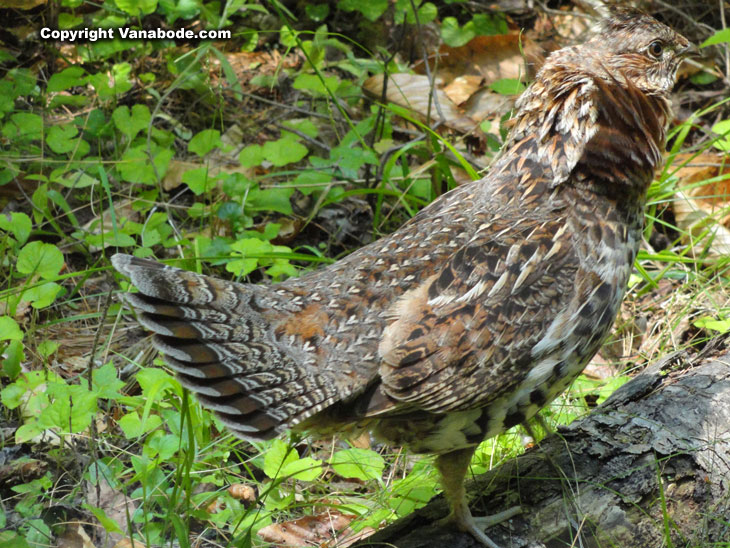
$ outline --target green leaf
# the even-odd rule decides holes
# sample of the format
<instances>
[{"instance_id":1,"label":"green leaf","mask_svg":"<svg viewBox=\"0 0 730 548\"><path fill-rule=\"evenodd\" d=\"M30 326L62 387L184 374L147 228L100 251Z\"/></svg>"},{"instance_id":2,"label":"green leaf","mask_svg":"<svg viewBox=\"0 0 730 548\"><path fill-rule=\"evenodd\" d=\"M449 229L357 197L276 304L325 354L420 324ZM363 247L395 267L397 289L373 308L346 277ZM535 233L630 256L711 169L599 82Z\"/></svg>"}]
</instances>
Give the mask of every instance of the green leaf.
<instances>
[{"instance_id":1,"label":"green leaf","mask_svg":"<svg viewBox=\"0 0 730 548\"><path fill-rule=\"evenodd\" d=\"M11 62L16 60L17 58L18 57L5 50L0 50L0 63Z\"/></svg>"},{"instance_id":2,"label":"green leaf","mask_svg":"<svg viewBox=\"0 0 730 548\"><path fill-rule=\"evenodd\" d=\"M239 161L242 167L251 167L259 165L264 161L263 149L260 145L254 144L246 147L239 153Z\"/></svg>"},{"instance_id":3,"label":"green leaf","mask_svg":"<svg viewBox=\"0 0 730 548\"><path fill-rule=\"evenodd\" d=\"M9 385L0 391L0 401L9 409L14 409L20 406L24 401L27 390L26 389L23 382L19 381Z\"/></svg>"},{"instance_id":4,"label":"green leaf","mask_svg":"<svg viewBox=\"0 0 730 548\"><path fill-rule=\"evenodd\" d=\"M31 303L32 307L37 309L44 308L51 305L59 294L64 288L55 282L47 282L30 288L22 292L22 299Z\"/></svg>"},{"instance_id":5,"label":"green leaf","mask_svg":"<svg viewBox=\"0 0 730 548\"><path fill-rule=\"evenodd\" d=\"M78 134L78 130L74 125L50 126L46 136L46 142L53 152L60 154L64 154L72 151L76 146L77 141L73 138Z\"/></svg>"},{"instance_id":6,"label":"green leaf","mask_svg":"<svg viewBox=\"0 0 730 548\"><path fill-rule=\"evenodd\" d=\"M63 12L58 14L58 29L71 29L83 23L83 17L75 15L68 13Z\"/></svg>"},{"instance_id":7,"label":"green leaf","mask_svg":"<svg viewBox=\"0 0 730 548\"><path fill-rule=\"evenodd\" d=\"M159 9L162 13L166 14L168 23L174 23L178 18L187 19L193 19L200 11L202 3L197 0L163 0L159 2Z\"/></svg>"},{"instance_id":8,"label":"green leaf","mask_svg":"<svg viewBox=\"0 0 730 548\"><path fill-rule=\"evenodd\" d=\"M718 80L718 76L707 71L702 71L691 75L690 80L693 84L700 85L707 85L714 82Z\"/></svg>"},{"instance_id":9,"label":"green leaf","mask_svg":"<svg viewBox=\"0 0 730 548\"><path fill-rule=\"evenodd\" d=\"M91 234L85 235L83 239L88 245L100 248L115 247L131 247L136 244L136 240L128 234L121 232L108 231L101 234Z\"/></svg>"},{"instance_id":10,"label":"green leaf","mask_svg":"<svg viewBox=\"0 0 730 548\"><path fill-rule=\"evenodd\" d=\"M307 4L305 7L305 12L310 19L315 22L320 22L325 20L329 14L329 5L325 3L321 4Z\"/></svg>"},{"instance_id":11,"label":"green leaf","mask_svg":"<svg viewBox=\"0 0 730 548\"><path fill-rule=\"evenodd\" d=\"M27 112L17 112L10 117L10 122L4 125L2 129L3 135L9 139L19 141L27 142L41 139L43 135L43 120L39 115Z\"/></svg>"},{"instance_id":12,"label":"green leaf","mask_svg":"<svg viewBox=\"0 0 730 548\"><path fill-rule=\"evenodd\" d=\"M153 399L159 394L163 392L168 388L175 388L177 384L174 378L163 369L150 367L141 370L137 373L136 378L145 396L149 399Z\"/></svg>"},{"instance_id":13,"label":"green leaf","mask_svg":"<svg viewBox=\"0 0 730 548\"><path fill-rule=\"evenodd\" d=\"M252 212L259 211L275 211L287 215L293 214L290 198L294 192L293 188L270 187L270 188L261 189L256 186L252 186L249 191L245 205L247 210Z\"/></svg>"},{"instance_id":14,"label":"green leaf","mask_svg":"<svg viewBox=\"0 0 730 548\"><path fill-rule=\"evenodd\" d=\"M308 170L299 174L294 180L294 184L299 192L305 195L309 195L317 191L321 191L327 188L327 184L332 181L333 177L331 173L324 171Z\"/></svg>"},{"instance_id":15,"label":"green leaf","mask_svg":"<svg viewBox=\"0 0 730 548\"><path fill-rule=\"evenodd\" d=\"M388 504L398 516L409 514L417 508L424 506L435 495L438 490L438 483L436 475L422 469L414 469L404 478L395 480L390 489L390 497Z\"/></svg>"},{"instance_id":16,"label":"green leaf","mask_svg":"<svg viewBox=\"0 0 730 548\"><path fill-rule=\"evenodd\" d=\"M124 387L125 383L118 378L116 369L111 361L99 368L92 369L92 388L98 397L106 399L114 399L120 396L120 390Z\"/></svg>"},{"instance_id":17,"label":"green leaf","mask_svg":"<svg viewBox=\"0 0 730 548\"><path fill-rule=\"evenodd\" d=\"M133 83L131 79L131 74L132 68L130 63L125 62L112 65L112 80L113 86L111 90L114 94L119 95L126 93L133 87Z\"/></svg>"},{"instance_id":18,"label":"green leaf","mask_svg":"<svg viewBox=\"0 0 730 548\"><path fill-rule=\"evenodd\" d=\"M285 477L281 474L284 468L299 459L298 453L284 441L279 439L275 439L266 453L264 460L263 471L269 478L273 479Z\"/></svg>"},{"instance_id":19,"label":"green leaf","mask_svg":"<svg viewBox=\"0 0 730 548\"><path fill-rule=\"evenodd\" d=\"M157 0L115 0L117 7L130 15L135 16L148 15L154 12L157 7Z\"/></svg>"},{"instance_id":20,"label":"green leaf","mask_svg":"<svg viewBox=\"0 0 730 548\"><path fill-rule=\"evenodd\" d=\"M283 25L280 30L280 36L279 40L282 45L288 48L296 47L298 41L296 40L298 33L287 25Z\"/></svg>"},{"instance_id":21,"label":"green leaf","mask_svg":"<svg viewBox=\"0 0 730 548\"><path fill-rule=\"evenodd\" d=\"M151 457L159 457L162 461L166 461L173 457L180 447L180 439L179 434L172 434L162 435L161 432L156 432L145 443L145 452Z\"/></svg>"},{"instance_id":22,"label":"green leaf","mask_svg":"<svg viewBox=\"0 0 730 548\"><path fill-rule=\"evenodd\" d=\"M115 520L108 517L103 509L84 503L82 506L90 511L104 528L106 532L113 533L124 534L124 533Z\"/></svg>"},{"instance_id":23,"label":"green leaf","mask_svg":"<svg viewBox=\"0 0 730 548\"><path fill-rule=\"evenodd\" d=\"M124 433L127 439L136 439L160 426L162 423L162 419L157 415L149 415L144 423L136 411L133 411L123 416L117 421L119 426Z\"/></svg>"},{"instance_id":24,"label":"green leaf","mask_svg":"<svg viewBox=\"0 0 730 548\"><path fill-rule=\"evenodd\" d=\"M401 25L404 21L410 24L416 24L416 18L413 10L414 6L417 8L418 18L418 22L421 24L429 23L435 19L438 14L438 10L434 4L427 2L419 6L421 0L418 0L412 3L411 0L396 0L394 8L394 22Z\"/></svg>"},{"instance_id":25,"label":"green leaf","mask_svg":"<svg viewBox=\"0 0 730 548\"><path fill-rule=\"evenodd\" d=\"M309 151L307 147L297 142L290 138L285 138L267 142L263 146L263 154L265 158L275 166L279 167L299 161L307 155Z\"/></svg>"},{"instance_id":26,"label":"green leaf","mask_svg":"<svg viewBox=\"0 0 730 548\"><path fill-rule=\"evenodd\" d=\"M57 428L62 432L78 433L88 428L97 410L97 396L83 385L69 385L62 381L60 382L48 383L47 392L50 397L51 403L38 418L40 425L49 428Z\"/></svg>"},{"instance_id":27,"label":"green leaf","mask_svg":"<svg viewBox=\"0 0 730 548\"><path fill-rule=\"evenodd\" d=\"M0 340L17 340L19 341L23 339L23 333L20 329L16 321L8 316L0 316Z\"/></svg>"},{"instance_id":28,"label":"green leaf","mask_svg":"<svg viewBox=\"0 0 730 548\"><path fill-rule=\"evenodd\" d=\"M347 478L354 478L362 480L380 480L385 466L385 462L382 456L375 451L367 449L352 448L345 450L339 451L334 454L330 460L333 470L342 477Z\"/></svg>"},{"instance_id":29,"label":"green leaf","mask_svg":"<svg viewBox=\"0 0 730 548\"><path fill-rule=\"evenodd\" d=\"M93 186L99 183L99 180L85 172L76 170L67 171L65 167L62 171L63 177L55 177L51 179L54 183L60 184L68 188L72 188L76 190Z\"/></svg>"},{"instance_id":30,"label":"green leaf","mask_svg":"<svg viewBox=\"0 0 730 548\"><path fill-rule=\"evenodd\" d=\"M418 8L418 14L419 24L426 24L431 22L437 18L438 12L437 8L432 2L427 2ZM412 22L415 23L415 20Z\"/></svg>"},{"instance_id":31,"label":"green leaf","mask_svg":"<svg viewBox=\"0 0 730 548\"><path fill-rule=\"evenodd\" d=\"M240 46L240 50L244 52L253 52L257 48L259 40L259 34L256 30L252 29L248 29L245 31L237 33L243 41Z\"/></svg>"},{"instance_id":32,"label":"green leaf","mask_svg":"<svg viewBox=\"0 0 730 548\"><path fill-rule=\"evenodd\" d=\"M447 17L442 21L441 30L442 40L449 46L454 47L460 47L466 44L476 36L473 20L467 23L462 27L460 27L456 18L452 17Z\"/></svg>"},{"instance_id":33,"label":"green leaf","mask_svg":"<svg viewBox=\"0 0 730 548\"><path fill-rule=\"evenodd\" d=\"M142 130L148 127L150 123L151 117L149 110L146 105L134 104L130 114L130 109L126 106L117 107L112 114L112 119L117 129L125 135L130 141Z\"/></svg>"},{"instance_id":34,"label":"green leaf","mask_svg":"<svg viewBox=\"0 0 730 548\"><path fill-rule=\"evenodd\" d=\"M280 477L295 479L303 481L313 481L319 477L323 471L322 465L322 461L310 457L306 457L287 463L281 470ZM292 452L296 455L295 451Z\"/></svg>"},{"instance_id":35,"label":"green leaf","mask_svg":"<svg viewBox=\"0 0 730 548\"><path fill-rule=\"evenodd\" d=\"M351 146L339 145L331 150L331 158L336 161L337 166L342 170L344 177L352 179L357 178L359 170L366 164L377 165L377 158L373 151L364 149L359 146Z\"/></svg>"},{"instance_id":36,"label":"green leaf","mask_svg":"<svg viewBox=\"0 0 730 548\"><path fill-rule=\"evenodd\" d=\"M191 139L188 145L188 150L202 157L215 148L221 147L222 143L219 130L208 129L200 132Z\"/></svg>"},{"instance_id":37,"label":"green leaf","mask_svg":"<svg viewBox=\"0 0 730 548\"><path fill-rule=\"evenodd\" d=\"M720 121L713 125L711 129L712 132L721 136L713 141L712 145L722 151L726 152L730 152L730 119Z\"/></svg>"},{"instance_id":38,"label":"green leaf","mask_svg":"<svg viewBox=\"0 0 730 548\"><path fill-rule=\"evenodd\" d=\"M233 273L238 276L246 276L258 267L261 254L271 253L272 245L268 242L263 241L257 238L243 238L231 244L232 257L236 257L226 263L226 270Z\"/></svg>"},{"instance_id":39,"label":"green leaf","mask_svg":"<svg viewBox=\"0 0 730 548\"><path fill-rule=\"evenodd\" d=\"M206 166L188 170L182 175L181 180L197 195L201 195L214 186L216 178L210 176L208 168Z\"/></svg>"},{"instance_id":40,"label":"green leaf","mask_svg":"<svg viewBox=\"0 0 730 548\"><path fill-rule=\"evenodd\" d=\"M27 442L35 438L41 434L44 429L36 422L38 421L34 421L22 425L16 430L15 435L15 440L16 444L22 444Z\"/></svg>"},{"instance_id":41,"label":"green leaf","mask_svg":"<svg viewBox=\"0 0 730 548\"><path fill-rule=\"evenodd\" d=\"M705 329L722 333L727 333L730 329L730 319L718 320L714 318L710 317L703 317L693 322L693 325L701 329Z\"/></svg>"},{"instance_id":42,"label":"green leaf","mask_svg":"<svg viewBox=\"0 0 730 548\"><path fill-rule=\"evenodd\" d=\"M234 172L225 176L222 185L222 189L225 194L230 197L242 197L246 196L253 183L252 181L243 174L238 172Z\"/></svg>"},{"instance_id":43,"label":"green leaf","mask_svg":"<svg viewBox=\"0 0 730 548\"><path fill-rule=\"evenodd\" d=\"M294 81L293 86L296 89L312 92L314 96L327 95L329 89L329 93L335 93L341 81L335 76L326 76L322 78L314 74L303 73L298 75Z\"/></svg>"},{"instance_id":44,"label":"green leaf","mask_svg":"<svg viewBox=\"0 0 730 548\"><path fill-rule=\"evenodd\" d=\"M306 57L307 61L303 69L304 70L309 70L315 68L322 69L325 56L325 48L320 46L315 42L307 40L309 41L303 41L301 45L303 55ZM326 29L326 24L321 26Z\"/></svg>"},{"instance_id":45,"label":"green leaf","mask_svg":"<svg viewBox=\"0 0 730 548\"><path fill-rule=\"evenodd\" d=\"M599 405L607 399L619 388L631 380L632 377L625 375L620 375L618 376L608 378L604 384L599 388L599 398L595 401L596 405Z\"/></svg>"},{"instance_id":46,"label":"green leaf","mask_svg":"<svg viewBox=\"0 0 730 548\"><path fill-rule=\"evenodd\" d=\"M299 270L296 266L292 264L286 259L273 259L273 265L265 270L266 274L270 276L277 281L284 278L295 277L299 274Z\"/></svg>"},{"instance_id":47,"label":"green leaf","mask_svg":"<svg viewBox=\"0 0 730 548\"><path fill-rule=\"evenodd\" d=\"M28 275L36 273L46 280L50 280L55 279L63 266L64 261L62 253L55 245L37 241L28 244L23 247L18 254L16 265L17 272Z\"/></svg>"},{"instance_id":48,"label":"green leaf","mask_svg":"<svg viewBox=\"0 0 730 548\"><path fill-rule=\"evenodd\" d=\"M167 170L168 165L174 154L172 149L165 148L156 150L154 158L154 164L156 171L150 164L146 145L128 149L123 155L122 160L115 166L119 172L121 177L127 182L148 184L156 184L158 175L161 179Z\"/></svg>"},{"instance_id":49,"label":"green leaf","mask_svg":"<svg viewBox=\"0 0 730 548\"><path fill-rule=\"evenodd\" d=\"M52 93L66 90L73 87L81 86L85 84L85 72L83 68L77 65L74 65L52 75L49 80L47 87L47 92Z\"/></svg>"},{"instance_id":50,"label":"green leaf","mask_svg":"<svg viewBox=\"0 0 730 548\"><path fill-rule=\"evenodd\" d=\"M283 126L294 129L312 138L317 137L318 133L318 127L309 119L294 119L283 122ZM292 134L289 137L296 140L299 137Z\"/></svg>"},{"instance_id":51,"label":"green leaf","mask_svg":"<svg viewBox=\"0 0 730 548\"><path fill-rule=\"evenodd\" d=\"M500 14L492 16L487 14L479 13L481 14L475 14L473 18L474 29L477 35L493 35L504 34L508 32L508 29L505 18Z\"/></svg>"},{"instance_id":52,"label":"green leaf","mask_svg":"<svg viewBox=\"0 0 730 548\"><path fill-rule=\"evenodd\" d=\"M25 244L32 230L32 223L29 217L25 213L19 212L12 212L9 220L7 216L0 214L0 229L13 234L19 245Z\"/></svg>"},{"instance_id":53,"label":"green leaf","mask_svg":"<svg viewBox=\"0 0 730 548\"><path fill-rule=\"evenodd\" d=\"M21 363L25 361L24 346L20 340L13 340L7 345L2 353L6 356L2 361L2 371L11 379L17 378L21 371Z\"/></svg>"},{"instance_id":54,"label":"green leaf","mask_svg":"<svg viewBox=\"0 0 730 548\"><path fill-rule=\"evenodd\" d=\"M37 83L37 77L34 71L26 68L13 68L8 71L3 81L12 85L12 94L13 98L30 95L35 96L37 95L37 91L36 87Z\"/></svg>"},{"instance_id":55,"label":"green leaf","mask_svg":"<svg viewBox=\"0 0 730 548\"><path fill-rule=\"evenodd\" d=\"M388 6L388 0L370 0L366 1L360 0L340 0L337 7L345 11L358 11L367 19L372 22L376 20L384 13Z\"/></svg>"},{"instance_id":56,"label":"green leaf","mask_svg":"<svg viewBox=\"0 0 730 548\"><path fill-rule=\"evenodd\" d=\"M730 42L730 28L726 28L718 31L702 43L700 46L702 48L717 44L722 43Z\"/></svg>"},{"instance_id":57,"label":"green leaf","mask_svg":"<svg viewBox=\"0 0 730 548\"><path fill-rule=\"evenodd\" d=\"M524 92L525 86L520 80L516 79L504 78L506 79L501 79L494 82L489 86L492 90L500 94L507 95L514 95Z\"/></svg>"},{"instance_id":58,"label":"green leaf","mask_svg":"<svg viewBox=\"0 0 730 548\"><path fill-rule=\"evenodd\" d=\"M45 340L38 344L37 349L38 353L44 358L48 358L56 352L60 346L60 343L53 341L49 340Z\"/></svg>"},{"instance_id":59,"label":"green leaf","mask_svg":"<svg viewBox=\"0 0 730 548\"><path fill-rule=\"evenodd\" d=\"M26 539L21 536L15 531L0 531L0 545L6 548L30 548L30 545Z\"/></svg>"}]
</instances>

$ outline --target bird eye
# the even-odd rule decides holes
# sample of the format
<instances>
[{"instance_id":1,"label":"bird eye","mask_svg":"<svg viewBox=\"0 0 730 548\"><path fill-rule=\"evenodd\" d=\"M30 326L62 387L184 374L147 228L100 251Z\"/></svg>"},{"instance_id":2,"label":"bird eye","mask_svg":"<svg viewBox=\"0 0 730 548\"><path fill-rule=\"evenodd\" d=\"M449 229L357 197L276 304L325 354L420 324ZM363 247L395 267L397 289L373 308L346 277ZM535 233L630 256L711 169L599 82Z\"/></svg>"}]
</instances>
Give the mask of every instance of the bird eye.
<instances>
[{"instance_id":1,"label":"bird eye","mask_svg":"<svg viewBox=\"0 0 730 548\"><path fill-rule=\"evenodd\" d=\"M654 57L658 58L662 55L664 48L662 42L657 40L651 43L648 48L649 53Z\"/></svg>"}]
</instances>

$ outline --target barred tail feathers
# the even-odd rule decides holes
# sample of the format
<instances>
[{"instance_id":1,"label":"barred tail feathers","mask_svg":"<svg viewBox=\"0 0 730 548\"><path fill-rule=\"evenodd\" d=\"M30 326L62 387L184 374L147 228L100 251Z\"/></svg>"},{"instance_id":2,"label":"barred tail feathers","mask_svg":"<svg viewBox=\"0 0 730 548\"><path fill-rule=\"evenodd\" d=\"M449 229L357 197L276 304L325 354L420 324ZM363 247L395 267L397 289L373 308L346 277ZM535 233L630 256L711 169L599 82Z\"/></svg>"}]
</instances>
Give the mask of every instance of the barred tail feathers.
<instances>
[{"instance_id":1,"label":"barred tail feathers","mask_svg":"<svg viewBox=\"0 0 730 548\"><path fill-rule=\"evenodd\" d=\"M284 349L274 336L274 328L260 312L261 308L255 301L255 286L227 282L127 255L117 254L112 257L112 264L120 272L129 277L140 293L128 293L122 298L137 312L140 323L154 333L153 344L165 355L167 363L176 373L181 384L195 393L202 404L215 412L226 425L242 438L253 440L270 439L338 400L332 380L292 358L291 349Z\"/></svg>"}]
</instances>

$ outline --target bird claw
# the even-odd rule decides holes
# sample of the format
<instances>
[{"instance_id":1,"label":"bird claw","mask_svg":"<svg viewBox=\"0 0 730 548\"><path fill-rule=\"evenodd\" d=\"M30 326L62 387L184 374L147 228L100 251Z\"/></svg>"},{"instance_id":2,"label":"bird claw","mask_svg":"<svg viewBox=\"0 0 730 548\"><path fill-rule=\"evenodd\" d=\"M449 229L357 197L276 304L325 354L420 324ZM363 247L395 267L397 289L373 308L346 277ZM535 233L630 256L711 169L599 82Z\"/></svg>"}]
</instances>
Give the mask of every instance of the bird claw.
<instances>
[{"instance_id":1,"label":"bird claw","mask_svg":"<svg viewBox=\"0 0 730 548\"><path fill-rule=\"evenodd\" d=\"M501 548L485 534L484 530L503 522L521 513L522 509L518 506L514 506L502 512L488 516L478 517L473 517L467 508L465 512L453 512L438 522L438 525L454 527L461 531L471 534L475 539L488 548Z\"/></svg>"}]
</instances>

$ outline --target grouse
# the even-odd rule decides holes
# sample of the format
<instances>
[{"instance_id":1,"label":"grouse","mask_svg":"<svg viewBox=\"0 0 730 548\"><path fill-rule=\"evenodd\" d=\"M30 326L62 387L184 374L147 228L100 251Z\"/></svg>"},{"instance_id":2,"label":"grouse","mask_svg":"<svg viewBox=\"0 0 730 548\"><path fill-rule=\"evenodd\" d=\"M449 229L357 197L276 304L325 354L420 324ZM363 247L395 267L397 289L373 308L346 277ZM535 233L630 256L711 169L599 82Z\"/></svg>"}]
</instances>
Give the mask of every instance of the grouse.
<instances>
[{"instance_id":1,"label":"grouse","mask_svg":"<svg viewBox=\"0 0 730 548\"><path fill-rule=\"evenodd\" d=\"M452 511L446 519L491 548L496 547L483 530L496 519L471 517L463 484L471 457L478 443L526 420L566 389L593 356L612 325L626 289L641 238L647 190L662 159L670 110L669 96L679 65L692 49L688 40L644 13L622 9L603 21L588 42L553 52L517 103L514 123L505 145L485 176L442 195L395 232L326 267L271 286L233 283L122 254L111 257L114 267L129 278L139 292L124 295L142 325L155 333L154 342L181 381L237 435L248 440L267 440L291 429L318 435L353 429L368 429L381 441L437 456L436 463ZM514 515L511 509L497 519Z\"/></svg>"}]
</instances>

